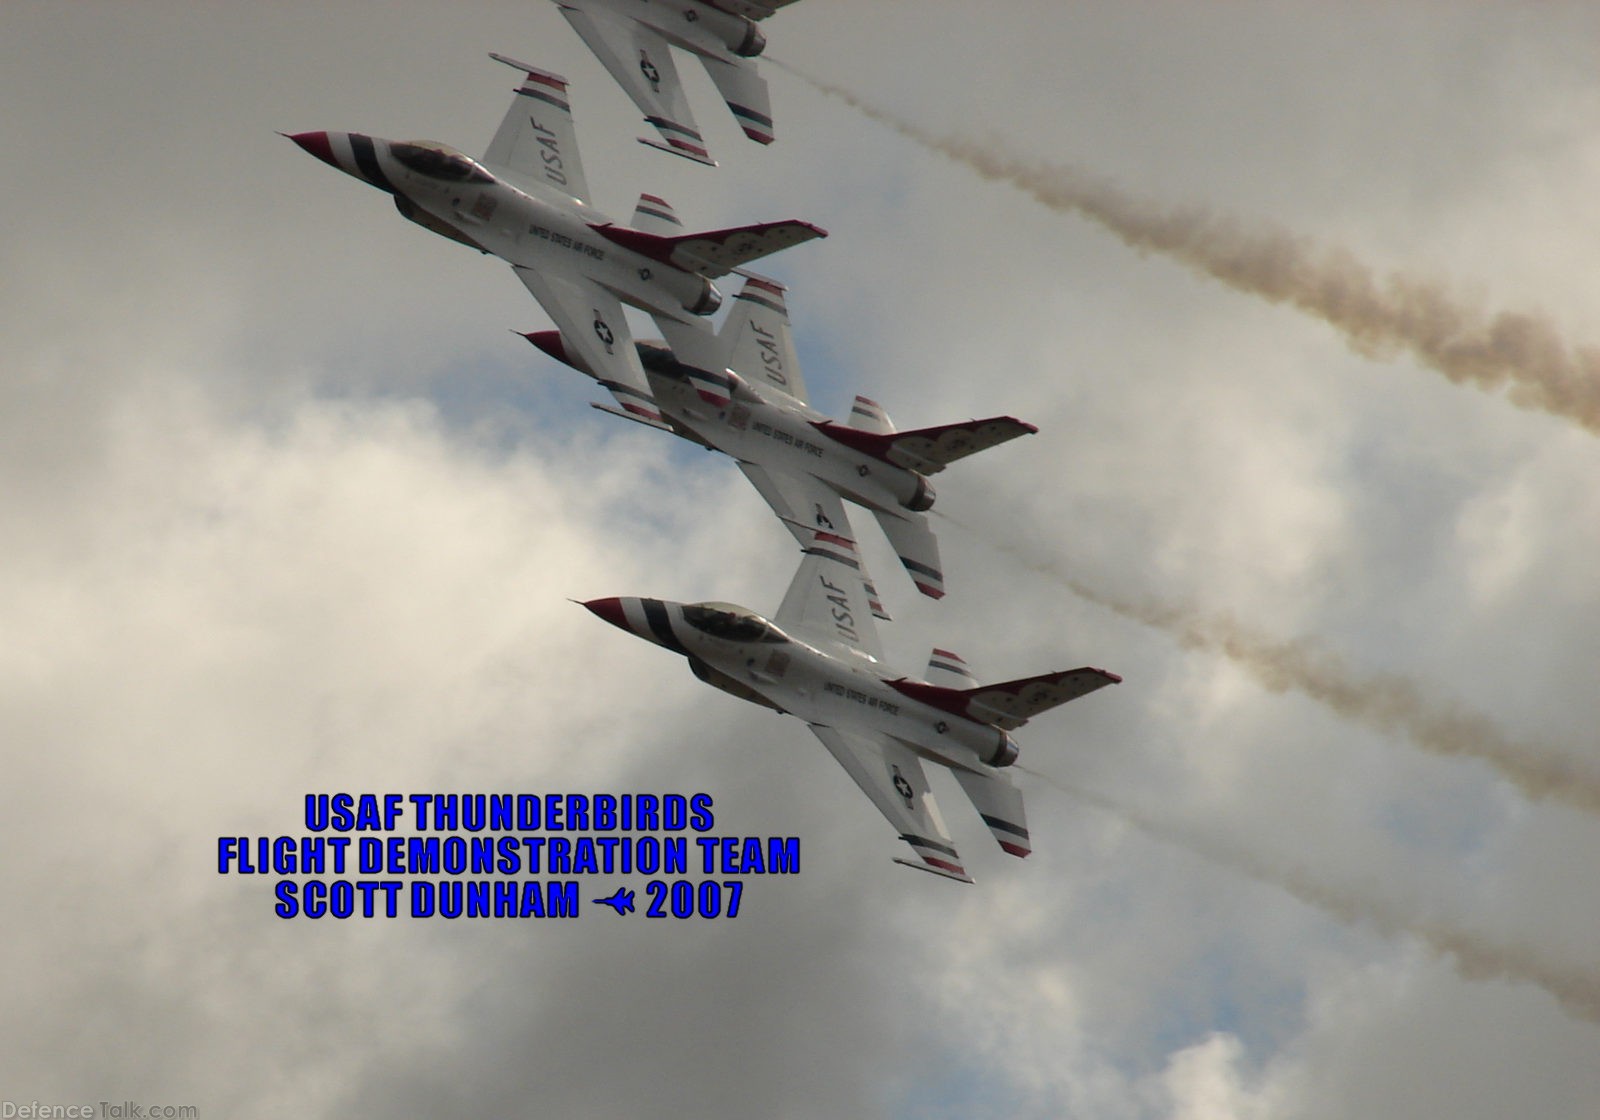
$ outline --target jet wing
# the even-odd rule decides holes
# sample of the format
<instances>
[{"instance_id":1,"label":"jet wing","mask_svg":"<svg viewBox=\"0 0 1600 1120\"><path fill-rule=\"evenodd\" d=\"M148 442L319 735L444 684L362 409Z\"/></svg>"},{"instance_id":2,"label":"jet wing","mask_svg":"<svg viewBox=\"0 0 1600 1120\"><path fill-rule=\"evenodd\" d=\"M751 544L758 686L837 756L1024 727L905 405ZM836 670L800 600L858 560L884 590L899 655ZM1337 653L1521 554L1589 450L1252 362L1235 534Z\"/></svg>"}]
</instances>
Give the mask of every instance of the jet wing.
<instances>
[{"instance_id":1,"label":"jet wing","mask_svg":"<svg viewBox=\"0 0 1600 1120\"><path fill-rule=\"evenodd\" d=\"M810 545L817 530L849 537L851 530L839 493L810 474L771 471L752 462L740 461L739 467L803 547Z\"/></svg>"},{"instance_id":2,"label":"jet wing","mask_svg":"<svg viewBox=\"0 0 1600 1120\"><path fill-rule=\"evenodd\" d=\"M577 145L565 79L493 52L490 57L525 73L525 78L481 161L490 169L511 179L516 185L545 196L588 204L590 197Z\"/></svg>"},{"instance_id":3,"label":"jet wing","mask_svg":"<svg viewBox=\"0 0 1600 1120\"><path fill-rule=\"evenodd\" d=\"M592 375L611 392L626 415L660 427L668 428L651 393L621 304L615 295L594 282L575 274L563 278L520 265L512 268L559 329L562 344L572 347Z\"/></svg>"},{"instance_id":4,"label":"jet wing","mask_svg":"<svg viewBox=\"0 0 1600 1120\"><path fill-rule=\"evenodd\" d=\"M846 511L837 492L813 476L783 472L772 472L754 463L740 460L739 467L803 548L811 544L818 531L842 535L851 531ZM857 555L860 577L866 593L868 608L875 618L889 620L869 573Z\"/></svg>"},{"instance_id":5,"label":"jet wing","mask_svg":"<svg viewBox=\"0 0 1600 1120\"><path fill-rule=\"evenodd\" d=\"M1111 684L1120 683L1121 677L1097 668L1084 667L966 689L949 688L903 678L889 683L901 693L949 712L1009 731L1020 727L1035 715Z\"/></svg>"},{"instance_id":6,"label":"jet wing","mask_svg":"<svg viewBox=\"0 0 1600 1120\"><path fill-rule=\"evenodd\" d=\"M813 532L802 561L773 622L798 639L848 648L881 660L882 649L854 540L836 533L820 530Z\"/></svg>"},{"instance_id":7,"label":"jet wing","mask_svg":"<svg viewBox=\"0 0 1600 1120\"><path fill-rule=\"evenodd\" d=\"M641 142L707 165L715 166L697 128L680 81L669 44L660 35L636 20L608 18L605 14L562 4L561 12L666 143L664 145L641 138Z\"/></svg>"},{"instance_id":8,"label":"jet wing","mask_svg":"<svg viewBox=\"0 0 1600 1120\"><path fill-rule=\"evenodd\" d=\"M874 432L826 421L818 421L815 426L835 441L894 465L928 475L942 471L948 464L994 446L1038 431L1034 425L1006 416L1000 416L908 431Z\"/></svg>"},{"instance_id":9,"label":"jet wing","mask_svg":"<svg viewBox=\"0 0 1600 1120\"><path fill-rule=\"evenodd\" d=\"M590 223L592 229L609 240L649 258L713 279L735 270L747 263L812 239L827 236L827 232L814 224L797 220L785 220L740 227L700 232L670 237L658 236L613 223Z\"/></svg>"},{"instance_id":10,"label":"jet wing","mask_svg":"<svg viewBox=\"0 0 1600 1120\"><path fill-rule=\"evenodd\" d=\"M812 731L918 856L920 861L896 860L911 866L965 882L972 882L962 866L959 855L946 830L918 756L905 745L887 736L868 734L812 723Z\"/></svg>"}]
</instances>

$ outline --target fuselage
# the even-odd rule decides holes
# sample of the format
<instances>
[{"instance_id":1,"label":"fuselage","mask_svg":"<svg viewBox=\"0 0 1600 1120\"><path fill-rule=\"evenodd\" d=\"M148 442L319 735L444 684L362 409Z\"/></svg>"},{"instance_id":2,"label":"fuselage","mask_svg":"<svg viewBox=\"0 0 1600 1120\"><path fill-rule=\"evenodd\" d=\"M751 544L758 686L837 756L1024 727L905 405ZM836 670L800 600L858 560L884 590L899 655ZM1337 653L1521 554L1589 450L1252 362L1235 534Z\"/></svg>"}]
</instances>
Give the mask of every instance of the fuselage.
<instances>
[{"instance_id":1,"label":"fuselage","mask_svg":"<svg viewBox=\"0 0 1600 1120\"><path fill-rule=\"evenodd\" d=\"M290 137L304 149L338 169L393 195L402 215L440 235L471 246L517 266L554 274L578 272L644 312L681 318L714 312L722 299L708 279L610 241L597 230L616 223L575 197L553 201L525 190L495 171L443 144L387 141L357 133L309 132ZM558 157L545 166L544 176L557 190L564 180Z\"/></svg>"},{"instance_id":2,"label":"fuselage","mask_svg":"<svg viewBox=\"0 0 1600 1120\"><path fill-rule=\"evenodd\" d=\"M1015 756L1015 745L1004 731L907 696L891 683L906 678L846 642L850 620L835 613L835 625L843 628L839 642L812 643L796 639L754 612L724 603L683 604L660 600L624 597L595 600L583 604L593 613L620 628L686 656L702 680L749 701L771 707L809 723L890 735L933 762L980 773L996 773L992 760L1008 764Z\"/></svg>"},{"instance_id":3,"label":"fuselage","mask_svg":"<svg viewBox=\"0 0 1600 1120\"><path fill-rule=\"evenodd\" d=\"M818 478L847 499L869 508L890 510L904 515L931 507L933 488L923 476L849 447L827 436L816 426L828 418L794 398L753 385L731 371L710 373L680 364L667 349L640 344L641 358L655 398L663 412L695 434L701 441L737 459Z\"/></svg>"}]
</instances>

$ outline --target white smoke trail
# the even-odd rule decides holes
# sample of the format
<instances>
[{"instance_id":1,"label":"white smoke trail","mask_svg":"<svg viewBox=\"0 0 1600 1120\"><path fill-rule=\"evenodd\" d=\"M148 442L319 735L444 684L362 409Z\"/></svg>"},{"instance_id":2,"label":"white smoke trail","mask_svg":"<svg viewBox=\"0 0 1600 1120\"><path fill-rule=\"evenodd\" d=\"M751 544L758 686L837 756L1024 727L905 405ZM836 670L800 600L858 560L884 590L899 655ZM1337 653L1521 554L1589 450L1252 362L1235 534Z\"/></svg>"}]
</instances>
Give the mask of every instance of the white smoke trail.
<instances>
[{"instance_id":1,"label":"white smoke trail","mask_svg":"<svg viewBox=\"0 0 1600 1120\"><path fill-rule=\"evenodd\" d=\"M1548 799L1593 813L1600 813L1600 779L1546 747L1514 741L1486 715L1426 697L1416 683L1398 674L1356 675L1335 654L1306 641L1276 642L1248 631L1226 616L1209 616L1173 607L1125 602L1097 592L1075 580L1062 579L1077 594L1119 614L1172 634L1185 647L1218 651L1249 672L1264 687L1275 692L1298 691L1345 718L1382 732L1401 734L1429 753L1482 760L1533 800Z\"/></svg>"},{"instance_id":2,"label":"white smoke trail","mask_svg":"<svg viewBox=\"0 0 1600 1120\"><path fill-rule=\"evenodd\" d=\"M1381 278L1344 249L1317 246L1305 238L1271 226L1246 227L1237 219L1198 207L1162 207L1129 194L1108 180L1073 166L1030 162L994 145L956 136L939 136L867 102L843 88L815 79L772 59L795 76L914 141L960 163L985 178L1014 185L1054 211L1078 214L1102 226L1138 252L1160 252L1240 291L1294 307L1333 326L1359 355L1380 360L1403 352L1455 382L1493 391L1509 386L1509 399L1519 406L1567 418L1600 435L1600 348L1568 345L1548 318L1531 313L1503 311L1491 314L1462 305L1438 282L1399 272Z\"/></svg>"},{"instance_id":3,"label":"white smoke trail","mask_svg":"<svg viewBox=\"0 0 1600 1120\"><path fill-rule=\"evenodd\" d=\"M1417 683L1399 674L1356 674L1337 655L1305 640L1278 642L1248 630L1226 615L1207 615L1191 608L1129 600L1105 593L1053 566L1026 556L998 536L988 536L988 543L1034 572L1058 582L1077 595L1126 618L1170 634L1182 647L1219 653L1251 674L1258 683L1272 692L1298 691L1346 719L1387 734L1401 734L1427 753L1483 761L1530 799L1551 801L1600 815L1600 776L1550 747L1512 739L1487 716L1450 702L1428 697Z\"/></svg>"},{"instance_id":4,"label":"white smoke trail","mask_svg":"<svg viewBox=\"0 0 1600 1120\"><path fill-rule=\"evenodd\" d=\"M1532 948L1498 943L1471 931L1406 914L1399 906L1368 893L1329 883L1307 871L1248 851L1234 841L1167 822L1098 793L1063 782L1028 768L1018 767L1115 816L1157 840L1177 846L1255 880L1279 887L1300 901L1346 923L1371 927L1386 937L1413 936L1438 955L1448 958L1459 975L1468 980L1496 979L1536 984L1555 998L1566 1014L1600 1025L1600 978L1585 970L1553 962Z\"/></svg>"}]
</instances>

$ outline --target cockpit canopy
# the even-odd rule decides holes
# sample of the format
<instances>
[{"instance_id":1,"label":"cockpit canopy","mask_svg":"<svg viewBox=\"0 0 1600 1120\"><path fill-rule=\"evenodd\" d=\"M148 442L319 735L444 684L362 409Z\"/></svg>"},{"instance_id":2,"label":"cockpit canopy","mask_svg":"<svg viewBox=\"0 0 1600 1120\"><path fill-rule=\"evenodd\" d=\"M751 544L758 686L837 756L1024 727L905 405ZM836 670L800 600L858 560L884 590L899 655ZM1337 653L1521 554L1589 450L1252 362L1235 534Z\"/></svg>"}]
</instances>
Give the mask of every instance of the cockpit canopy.
<instances>
[{"instance_id":1,"label":"cockpit canopy","mask_svg":"<svg viewBox=\"0 0 1600 1120\"><path fill-rule=\"evenodd\" d=\"M448 146L429 141L407 143L403 142L390 144L390 151L396 160L413 172L448 182L494 183L494 177L475 161Z\"/></svg>"},{"instance_id":2,"label":"cockpit canopy","mask_svg":"<svg viewBox=\"0 0 1600 1120\"><path fill-rule=\"evenodd\" d=\"M683 606L683 615L688 624L712 637L742 644L759 642L768 643L784 643L789 641L788 637L773 624L742 608L722 602L709 602Z\"/></svg>"}]
</instances>

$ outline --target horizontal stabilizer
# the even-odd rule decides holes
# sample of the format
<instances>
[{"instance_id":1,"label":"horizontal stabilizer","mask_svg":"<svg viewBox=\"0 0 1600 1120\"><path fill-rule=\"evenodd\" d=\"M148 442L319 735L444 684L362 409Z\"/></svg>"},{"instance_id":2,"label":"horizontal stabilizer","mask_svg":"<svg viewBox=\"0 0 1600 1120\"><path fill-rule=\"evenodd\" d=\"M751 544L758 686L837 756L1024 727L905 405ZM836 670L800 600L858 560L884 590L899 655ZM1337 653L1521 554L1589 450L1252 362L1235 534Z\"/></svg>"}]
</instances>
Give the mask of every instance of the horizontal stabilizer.
<instances>
[{"instance_id":1,"label":"horizontal stabilizer","mask_svg":"<svg viewBox=\"0 0 1600 1120\"><path fill-rule=\"evenodd\" d=\"M748 138L762 144L770 144L775 137L770 98L766 81L760 75L754 62L743 59L733 60L702 56L702 61L709 76Z\"/></svg>"},{"instance_id":2,"label":"horizontal stabilizer","mask_svg":"<svg viewBox=\"0 0 1600 1120\"><path fill-rule=\"evenodd\" d=\"M814 424L825 435L846 446L894 465L926 475L937 473L953 462L994 446L1037 431L1034 425L1005 416L906 431L887 433L873 432L828 421L819 421Z\"/></svg>"},{"instance_id":3,"label":"horizontal stabilizer","mask_svg":"<svg viewBox=\"0 0 1600 1120\"><path fill-rule=\"evenodd\" d=\"M826 237L826 230L798 219L675 236L663 236L609 223L590 225L598 234L615 243L649 258L710 278L722 276L742 265L812 239Z\"/></svg>"},{"instance_id":4,"label":"horizontal stabilizer","mask_svg":"<svg viewBox=\"0 0 1600 1120\"><path fill-rule=\"evenodd\" d=\"M903 678L889 683L904 695L949 712L1009 731L1021 726L1035 715L1112 684L1121 682L1121 677L1097 668L1082 668L965 689L953 689Z\"/></svg>"},{"instance_id":5,"label":"horizontal stabilizer","mask_svg":"<svg viewBox=\"0 0 1600 1120\"><path fill-rule=\"evenodd\" d=\"M952 772L1003 850L1017 857L1025 857L1031 853L1031 844L1025 818L1022 794L1006 774L982 773L953 767Z\"/></svg>"},{"instance_id":6,"label":"horizontal stabilizer","mask_svg":"<svg viewBox=\"0 0 1600 1120\"><path fill-rule=\"evenodd\" d=\"M872 509L876 519L907 572L921 593L933 599L943 598L945 591L938 541L923 516L916 514L905 516L883 509Z\"/></svg>"}]
</instances>

